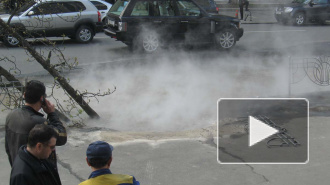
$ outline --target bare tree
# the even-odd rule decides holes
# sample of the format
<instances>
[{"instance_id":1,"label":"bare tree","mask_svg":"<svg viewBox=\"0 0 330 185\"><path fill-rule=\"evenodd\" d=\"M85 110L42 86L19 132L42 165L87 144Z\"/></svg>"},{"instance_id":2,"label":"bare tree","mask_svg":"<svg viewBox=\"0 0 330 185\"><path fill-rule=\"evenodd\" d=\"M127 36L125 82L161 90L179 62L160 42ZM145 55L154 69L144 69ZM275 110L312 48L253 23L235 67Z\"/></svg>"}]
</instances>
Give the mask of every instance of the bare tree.
<instances>
[{"instance_id":1,"label":"bare tree","mask_svg":"<svg viewBox=\"0 0 330 185\"><path fill-rule=\"evenodd\" d=\"M58 85L61 86L70 97L70 99L74 100L91 118L99 118L99 116L89 105L84 99L87 98L93 97L110 95L112 93L116 90L115 87L112 91L109 89L105 92L101 93L100 91L96 93L92 93L87 91L81 92L75 89L71 86L66 78L60 74L57 68L65 66L71 69L77 65L77 62L69 63L65 58L62 52L58 49L56 49L55 43L48 40L43 40L43 42L49 45L53 46L53 50L49 50L46 57L37 52L35 48L34 48L21 36L17 30L13 28L7 23L0 19L0 26L5 34L9 34L18 39L20 43L20 47L24 48L27 52L30 55L47 71L49 72L56 82L54 86ZM10 72L0 67L0 76L4 76L9 81L13 80ZM54 52L59 58L59 63L55 65L50 64L51 57ZM1 60L8 60L8 58L4 58Z\"/></svg>"}]
</instances>

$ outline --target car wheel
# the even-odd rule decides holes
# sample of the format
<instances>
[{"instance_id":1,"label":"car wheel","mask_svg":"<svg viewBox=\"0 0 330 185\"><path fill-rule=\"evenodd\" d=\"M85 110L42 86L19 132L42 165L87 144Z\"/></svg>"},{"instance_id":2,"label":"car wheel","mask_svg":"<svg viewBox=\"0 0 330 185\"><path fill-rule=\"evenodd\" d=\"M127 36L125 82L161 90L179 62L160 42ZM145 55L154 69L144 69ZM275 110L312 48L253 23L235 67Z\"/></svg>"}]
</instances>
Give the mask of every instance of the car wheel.
<instances>
[{"instance_id":1,"label":"car wheel","mask_svg":"<svg viewBox=\"0 0 330 185\"><path fill-rule=\"evenodd\" d=\"M295 14L294 19L294 24L298 26L300 26L304 24L305 24L306 20L305 14L301 12L299 12Z\"/></svg>"},{"instance_id":2,"label":"car wheel","mask_svg":"<svg viewBox=\"0 0 330 185\"><path fill-rule=\"evenodd\" d=\"M90 42L93 38L94 37L93 30L88 26L80 26L77 31L76 34L76 39L77 41L82 43L86 43Z\"/></svg>"},{"instance_id":3,"label":"car wheel","mask_svg":"<svg viewBox=\"0 0 330 185\"><path fill-rule=\"evenodd\" d=\"M217 44L220 48L225 49L230 49L235 46L236 42L236 38L234 37L236 37L234 32L230 30L225 30L216 35L217 39L216 37Z\"/></svg>"},{"instance_id":4,"label":"car wheel","mask_svg":"<svg viewBox=\"0 0 330 185\"><path fill-rule=\"evenodd\" d=\"M3 40L5 45L9 47L18 47L20 43L18 39L10 34L6 35L4 35Z\"/></svg>"},{"instance_id":5,"label":"car wheel","mask_svg":"<svg viewBox=\"0 0 330 185\"><path fill-rule=\"evenodd\" d=\"M149 32L142 34L141 38L140 45L145 52L150 53L156 52L159 49L160 45L160 41L158 35L154 32Z\"/></svg>"}]
</instances>

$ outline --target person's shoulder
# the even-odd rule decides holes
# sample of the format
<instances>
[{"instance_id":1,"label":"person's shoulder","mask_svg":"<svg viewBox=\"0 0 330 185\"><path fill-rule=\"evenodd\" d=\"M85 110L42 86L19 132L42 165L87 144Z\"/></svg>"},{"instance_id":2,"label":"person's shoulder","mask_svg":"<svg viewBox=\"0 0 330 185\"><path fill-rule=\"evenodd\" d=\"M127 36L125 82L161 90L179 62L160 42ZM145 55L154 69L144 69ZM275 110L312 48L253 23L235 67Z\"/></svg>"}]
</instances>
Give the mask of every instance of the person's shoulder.
<instances>
[{"instance_id":1,"label":"person's shoulder","mask_svg":"<svg viewBox=\"0 0 330 185\"><path fill-rule=\"evenodd\" d=\"M12 117L10 116L14 116L19 113L23 111L22 108L17 108L12 110L7 114L7 118Z\"/></svg>"},{"instance_id":2,"label":"person's shoulder","mask_svg":"<svg viewBox=\"0 0 330 185\"><path fill-rule=\"evenodd\" d=\"M21 152L21 148L18 152L18 154L14 161L12 168L12 170L11 174L14 176L22 176L27 175L27 176L31 175L32 171L31 166L27 164L27 162L29 159L25 153L26 152Z\"/></svg>"},{"instance_id":3,"label":"person's shoulder","mask_svg":"<svg viewBox=\"0 0 330 185\"><path fill-rule=\"evenodd\" d=\"M80 183L79 185L96 185L103 184L109 182L116 184L129 185L139 185L139 182L135 180L135 177L130 175L120 174L105 174L87 180Z\"/></svg>"},{"instance_id":4,"label":"person's shoulder","mask_svg":"<svg viewBox=\"0 0 330 185\"><path fill-rule=\"evenodd\" d=\"M112 181L120 182L126 184L124 183L131 184L134 182L135 178L134 176L123 174L108 174L104 176L106 178Z\"/></svg>"}]
</instances>

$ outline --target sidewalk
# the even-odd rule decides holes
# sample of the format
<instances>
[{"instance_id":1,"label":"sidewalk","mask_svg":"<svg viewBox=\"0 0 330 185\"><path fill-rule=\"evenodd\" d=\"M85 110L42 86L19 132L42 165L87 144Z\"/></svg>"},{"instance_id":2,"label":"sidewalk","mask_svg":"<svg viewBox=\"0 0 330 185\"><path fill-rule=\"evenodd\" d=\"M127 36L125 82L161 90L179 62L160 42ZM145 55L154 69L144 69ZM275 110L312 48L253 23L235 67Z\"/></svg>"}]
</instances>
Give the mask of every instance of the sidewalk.
<instances>
[{"instance_id":1,"label":"sidewalk","mask_svg":"<svg viewBox=\"0 0 330 185\"><path fill-rule=\"evenodd\" d=\"M266 7L258 6L253 6L249 7L249 11L248 12L244 10L244 19L240 22L243 24L270 24L277 23L277 22L274 15L275 7L277 6L273 5L271 6ZM219 9L219 13L222 15L226 15L228 16L235 17L237 12L237 16L240 20L240 15L239 8L229 7L224 7L226 8L221 7L221 3L220 5L218 4Z\"/></svg>"},{"instance_id":2,"label":"sidewalk","mask_svg":"<svg viewBox=\"0 0 330 185\"><path fill-rule=\"evenodd\" d=\"M264 165L260 164L248 165L241 165L217 164L217 150L213 141L206 141L202 139L150 140L139 140L114 143L111 137L115 133L107 131L90 131L78 129L70 129L68 144L56 148L58 156L58 164L61 180L63 185L77 185L82 181L88 178L91 171L87 165L85 160L85 156L86 149L89 143L96 140L104 140L109 142L114 145L114 160L111 168L113 173L121 173L133 175L139 180L141 184L152 185L202 185L228 184L232 185L253 184L266 185L299 184L303 185L314 184L328 184L328 172L330 168L328 164L328 155L330 148L328 144L330 140L329 134L330 130L329 117L310 117L310 123L311 127L310 134L310 160L308 164L302 165L283 164L281 165ZM1 185L9 185L10 168L4 148L4 130L0 131L0 165L2 168L0 171ZM221 155L228 155L228 153L221 153Z\"/></svg>"}]
</instances>

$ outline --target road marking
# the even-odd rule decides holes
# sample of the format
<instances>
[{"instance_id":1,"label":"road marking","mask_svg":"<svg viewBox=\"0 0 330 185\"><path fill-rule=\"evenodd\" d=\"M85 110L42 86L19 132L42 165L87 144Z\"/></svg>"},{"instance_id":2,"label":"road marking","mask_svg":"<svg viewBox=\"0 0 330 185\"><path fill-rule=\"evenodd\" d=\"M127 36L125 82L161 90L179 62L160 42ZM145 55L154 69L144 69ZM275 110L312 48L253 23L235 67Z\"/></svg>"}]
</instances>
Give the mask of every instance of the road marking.
<instances>
[{"instance_id":1,"label":"road marking","mask_svg":"<svg viewBox=\"0 0 330 185\"><path fill-rule=\"evenodd\" d=\"M244 33L252 33L267 32L276 32L274 33L279 32L302 32L307 30L276 30L274 31L244 31Z\"/></svg>"},{"instance_id":2,"label":"road marking","mask_svg":"<svg viewBox=\"0 0 330 185\"><path fill-rule=\"evenodd\" d=\"M98 39L102 39L111 38L109 36L105 37L93 37Z\"/></svg>"}]
</instances>

